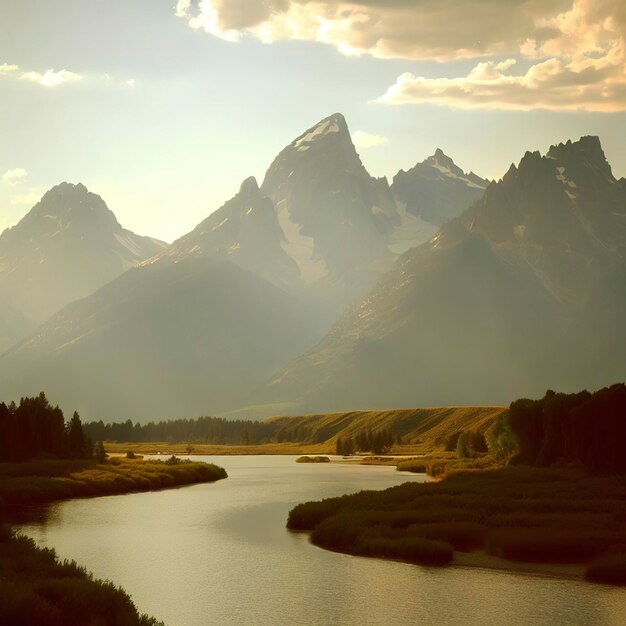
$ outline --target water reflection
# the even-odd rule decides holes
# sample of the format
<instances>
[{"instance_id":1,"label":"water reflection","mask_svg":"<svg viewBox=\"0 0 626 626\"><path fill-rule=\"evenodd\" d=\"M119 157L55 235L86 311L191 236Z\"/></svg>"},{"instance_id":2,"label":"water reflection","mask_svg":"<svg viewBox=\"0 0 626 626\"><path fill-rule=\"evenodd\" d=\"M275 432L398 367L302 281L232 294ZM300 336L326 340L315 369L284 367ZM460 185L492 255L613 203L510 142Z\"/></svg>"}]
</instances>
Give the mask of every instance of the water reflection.
<instances>
[{"instance_id":1,"label":"water reflection","mask_svg":"<svg viewBox=\"0 0 626 626\"><path fill-rule=\"evenodd\" d=\"M455 568L435 569L336 554L311 546L306 535L289 533L284 527L288 510L299 502L368 489L382 489L420 476L402 474L389 467L349 467L332 464L296 464L293 457L260 457L205 457L227 468L229 479L216 483L150 493L63 502L50 508L47 518L22 527L42 544L55 547L62 558L74 558L99 577L111 579L129 591L140 608L173 626L248 624L389 624L511 626L585 626L594 625L621 626L626 618L626 591L574 581L484 570Z\"/></svg>"}]
</instances>

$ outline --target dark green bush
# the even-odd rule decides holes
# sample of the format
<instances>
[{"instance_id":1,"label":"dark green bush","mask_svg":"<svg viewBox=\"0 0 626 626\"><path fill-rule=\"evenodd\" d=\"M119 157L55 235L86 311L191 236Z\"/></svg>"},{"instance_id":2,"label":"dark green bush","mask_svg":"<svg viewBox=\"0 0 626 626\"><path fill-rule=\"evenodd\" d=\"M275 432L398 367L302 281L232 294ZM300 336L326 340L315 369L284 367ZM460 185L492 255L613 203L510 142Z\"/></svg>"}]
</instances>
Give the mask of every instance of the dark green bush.
<instances>
[{"instance_id":1,"label":"dark green bush","mask_svg":"<svg viewBox=\"0 0 626 626\"><path fill-rule=\"evenodd\" d=\"M586 578L591 581L601 583L619 585L626 585L626 554L619 554L602 558L588 565L585 574Z\"/></svg>"}]
</instances>

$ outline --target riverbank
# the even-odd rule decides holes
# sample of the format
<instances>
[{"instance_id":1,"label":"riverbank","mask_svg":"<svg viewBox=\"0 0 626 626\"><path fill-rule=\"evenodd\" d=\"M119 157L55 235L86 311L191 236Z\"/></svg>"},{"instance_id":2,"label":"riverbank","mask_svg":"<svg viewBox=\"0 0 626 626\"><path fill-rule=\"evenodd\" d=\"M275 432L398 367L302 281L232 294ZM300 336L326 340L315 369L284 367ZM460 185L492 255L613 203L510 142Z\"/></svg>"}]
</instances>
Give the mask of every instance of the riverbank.
<instances>
[{"instance_id":1,"label":"riverbank","mask_svg":"<svg viewBox=\"0 0 626 626\"><path fill-rule=\"evenodd\" d=\"M292 530L311 531L311 543L334 551L432 565L460 565L563 575L585 576L593 580L622 584L626 570L626 480L622 477L590 477L578 470L508 467L499 469L455 473L436 483L406 484L379 492L368 492L299 505L290 512L287 525Z\"/></svg>"},{"instance_id":2,"label":"riverbank","mask_svg":"<svg viewBox=\"0 0 626 626\"><path fill-rule=\"evenodd\" d=\"M54 551L37 547L32 540L14 533L8 526L0 526L0 571L4 580L0 590L0 623L35 626L61 626L68 623L85 624L116 624L122 626L162 626L163 622L139 613L127 592L111 583L95 579L87 570L73 562L58 560ZM198 483L212 482L227 477L226 471L215 465L172 458L166 461L111 459L102 463L91 460L50 460L0 464L0 517L8 521L29 506L44 504L66 499L149 491Z\"/></svg>"},{"instance_id":3,"label":"riverbank","mask_svg":"<svg viewBox=\"0 0 626 626\"><path fill-rule=\"evenodd\" d=\"M182 461L178 459L165 461L155 460L129 460L115 458L101 463L91 460L48 460L9 464L0 464L0 514L3 507L17 507L36 504L42 504L69 498L101 496L153 490L219 480L227 477L226 471L215 465L200 462Z\"/></svg>"},{"instance_id":4,"label":"riverbank","mask_svg":"<svg viewBox=\"0 0 626 626\"><path fill-rule=\"evenodd\" d=\"M139 612L129 595L111 582L98 580L73 561L58 561L54 550L38 548L32 540L16 534L4 527L0 527L0 570L3 579L0 588L0 620L2 624L37 626L63 626L67 624L114 624L122 626L165 626L162 622Z\"/></svg>"}]
</instances>

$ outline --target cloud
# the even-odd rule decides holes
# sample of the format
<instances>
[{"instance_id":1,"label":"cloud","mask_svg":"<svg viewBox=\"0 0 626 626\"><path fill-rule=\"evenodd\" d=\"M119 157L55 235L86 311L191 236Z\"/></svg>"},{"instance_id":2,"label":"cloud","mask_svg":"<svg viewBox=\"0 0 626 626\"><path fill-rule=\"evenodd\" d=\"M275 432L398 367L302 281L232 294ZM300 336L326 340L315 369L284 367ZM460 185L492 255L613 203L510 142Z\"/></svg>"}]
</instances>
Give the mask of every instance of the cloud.
<instances>
[{"instance_id":1,"label":"cloud","mask_svg":"<svg viewBox=\"0 0 626 626\"><path fill-rule=\"evenodd\" d=\"M379 102L395 104L407 104L434 103L462 109L484 108L510 110L530 110L539 108L557 111L570 111L581 110L597 112L611 112L626 111L626 75L624 71L624 55L622 51L613 58L604 58L591 63L576 60L566 64L558 59L552 58L533 65L524 74L510 74L504 66L490 61L480 63L466 76L458 78L432 78L417 77L410 73L403 73L379 100Z\"/></svg>"},{"instance_id":2,"label":"cloud","mask_svg":"<svg viewBox=\"0 0 626 626\"><path fill-rule=\"evenodd\" d=\"M364 131L358 130L353 135L353 141L354 145L358 148L365 149L381 145L388 143L388 138L386 137L368 133Z\"/></svg>"},{"instance_id":3,"label":"cloud","mask_svg":"<svg viewBox=\"0 0 626 626\"><path fill-rule=\"evenodd\" d=\"M77 81L82 79L82 76L76 73L66 70L61 70L56 72L52 69L49 69L43 73L33 71L25 72L20 75L20 79L34 82L46 87L54 87L64 83Z\"/></svg>"},{"instance_id":4,"label":"cloud","mask_svg":"<svg viewBox=\"0 0 626 626\"><path fill-rule=\"evenodd\" d=\"M22 168L15 168L6 171L0 178L2 182L11 186L15 186L21 184L27 176L28 172Z\"/></svg>"},{"instance_id":5,"label":"cloud","mask_svg":"<svg viewBox=\"0 0 626 626\"><path fill-rule=\"evenodd\" d=\"M521 43L537 34L536 20L555 16L570 4L567 0L476 0L472 2L454 0L197 0L179 0L175 15L187 19L190 27L203 30L229 41L237 41L246 34L268 43L285 39L317 41L331 45L348 55L370 54L376 57L442 61L512 53L518 50Z\"/></svg>"},{"instance_id":6,"label":"cloud","mask_svg":"<svg viewBox=\"0 0 626 626\"><path fill-rule=\"evenodd\" d=\"M575 0L569 9L551 18L537 19L538 37L526 39L520 47L519 56L525 61L530 58L534 61L526 71L512 72L518 59L512 58L500 62L492 61L479 62L466 76L451 78L427 78L408 73L403 73L378 101L391 104L430 103L465 109L485 108L511 110L544 109L558 111L582 110L596 112L613 112L626 111L626 3L604 0Z\"/></svg>"},{"instance_id":7,"label":"cloud","mask_svg":"<svg viewBox=\"0 0 626 626\"><path fill-rule=\"evenodd\" d=\"M333 46L346 55L368 54L376 57L447 62L460 59L476 59L476 66L466 76L451 77L443 65L440 77L425 78L407 72L401 76L378 101L393 104L426 102L461 108L493 108L519 110L541 108L555 110L619 111L626 110L626 1L618 0L349 0L179 0L175 13L193 27L234 43L244 37L253 37L267 43L289 39L321 42Z\"/></svg>"},{"instance_id":8,"label":"cloud","mask_svg":"<svg viewBox=\"0 0 626 626\"><path fill-rule=\"evenodd\" d=\"M35 71L20 71L19 65L3 63L0 67L0 78L5 77L33 82L46 87L54 87L64 83L77 81L83 78L81 75L64 69L57 71L53 69L49 69L42 73Z\"/></svg>"},{"instance_id":9,"label":"cloud","mask_svg":"<svg viewBox=\"0 0 626 626\"><path fill-rule=\"evenodd\" d=\"M0 66L0 76L4 76L8 75L13 72L17 71L19 69L17 65L14 65L5 63L1 65Z\"/></svg>"}]
</instances>

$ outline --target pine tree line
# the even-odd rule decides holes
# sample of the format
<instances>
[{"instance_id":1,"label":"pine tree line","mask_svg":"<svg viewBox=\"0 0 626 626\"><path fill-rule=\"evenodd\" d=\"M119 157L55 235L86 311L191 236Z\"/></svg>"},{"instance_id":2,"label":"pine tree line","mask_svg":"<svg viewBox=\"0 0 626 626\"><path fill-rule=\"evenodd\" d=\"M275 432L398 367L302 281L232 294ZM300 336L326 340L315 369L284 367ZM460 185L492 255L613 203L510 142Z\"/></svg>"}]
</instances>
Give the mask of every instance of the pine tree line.
<instances>
[{"instance_id":1,"label":"pine tree line","mask_svg":"<svg viewBox=\"0 0 626 626\"><path fill-rule=\"evenodd\" d=\"M79 415L75 412L70 420L66 423L62 410L57 406L51 406L43 392L39 396L22 398L18 406L14 401L8 405L0 402L0 462L20 462L43 458L81 459L93 456L94 447L91 439L85 434Z\"/></svg>"},{"instance_id":2,"label":"pine tree line","mask_svg":"<svg viewBox=\"0 0 626 626\"><path fill-rule=\"evenodd\" d=\"M371 452L374 454L388 454L394 443L401 444L401 438L397 434L395 438L389 429L383 429L373 433L371 430L363 430L358 432L354 438L350 437L338 438L336 442L336 454L345 456L350 455L356 452Z\"/></svg>"}]
</instances>

